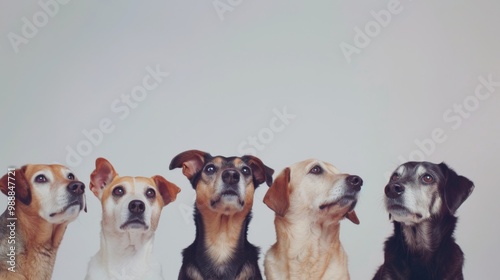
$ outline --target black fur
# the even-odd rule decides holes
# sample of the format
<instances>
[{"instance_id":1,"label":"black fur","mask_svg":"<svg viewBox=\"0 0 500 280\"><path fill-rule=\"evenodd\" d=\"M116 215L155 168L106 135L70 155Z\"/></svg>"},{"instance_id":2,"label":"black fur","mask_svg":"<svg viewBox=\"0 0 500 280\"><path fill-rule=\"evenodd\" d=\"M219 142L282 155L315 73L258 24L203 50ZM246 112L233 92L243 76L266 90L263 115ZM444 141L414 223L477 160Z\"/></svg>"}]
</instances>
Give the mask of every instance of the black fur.
<instances>
[{"instance_id":1,"label":"black fur","mask_svg":"<svg viewBox=\"0 0 500 280\"><path fill-rule=\"evenodd\" d=\"M394 220L394 234L385 242L384 251L385 264L381 265L373 279L378 280L394 279L421 280L433 279L438 280L448 280L463 279L462 269L464 262L464 255L458 244L456 244L453 235L457 220L454 213L470 194L474 188L473 184L469 179L458 175L444 163L438 165L426 162L421 163L409 162L406 167L416 170L416 166L422 165L438 177L439 189L439 195L443 202L440 210L426 221L412 225L406 225ZM408 244L405 235L415 235L424 234L419 227L423 227L423 223L427 223L426 239L432 242L431 251L421 247ZM409 178L399 178L404 181Z\"/></svg>"},{"instance_id":2,"label":"black fur","mask_svg":"<svg viewBox=\"0 0 500 280\"><path fill-rule=\"evenodd\" d=\"M258 266L259 249L247 241L247 235L248 225L251 219L251 212L246 218L240 234L237 247L233 256L230 261L224 264L223 272L217 271L218 266L211 260L207 253L207 245L205 242L204 228L200 212L195 206L194 218L196 226L196 236L195 240L190 246L183 250L183 262L178 279L190 279L186 272L188 267L195 267L206 280L235 279L245 265L251 265L255 273L254 277L248 279L256 280L263 279Z\"/></svg>"}]
</instances>

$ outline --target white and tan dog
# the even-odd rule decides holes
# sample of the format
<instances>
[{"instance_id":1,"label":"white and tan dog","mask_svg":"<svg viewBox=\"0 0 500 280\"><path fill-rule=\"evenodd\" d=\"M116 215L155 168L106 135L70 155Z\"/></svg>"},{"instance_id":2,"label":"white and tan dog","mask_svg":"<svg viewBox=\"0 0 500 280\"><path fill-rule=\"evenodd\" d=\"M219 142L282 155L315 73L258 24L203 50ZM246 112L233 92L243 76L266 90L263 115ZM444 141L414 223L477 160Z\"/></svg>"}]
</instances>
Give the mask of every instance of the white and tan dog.
<instances>
[{"instance_id":1,"label":"white and tan dog","mask_svg":"<svg viewBox=\"0 0 500 280\"><path fill-rule=\"evenodd\" d=\"M0 179L0 190L8 196L8 205L7 209L0 218L0 279L33 279L50 280L52 275L57 252L68 224L76 219L81 210L85 208L84 184L76 179L75 175L67 167L60 165L27 165L11 171Z\"/></svg>"},{"instance_id":2,"label":"white and tan dog","mask_svg":"<svg viewBox=\"0 0 500 280\"><path fill-rule=\"evenodd\" d=\"M331 164L317 160L307 160L295 164L280 173L264 197L264 203L275 212L275 225L277 237L277 242L270 248L265 257L264 265L266 278L270 280L281 279L319 279L349 279L347 256L339 240L340 221L345 217L358 225L359 221L354 211L357 197L363 182L360 177L341 173Z\"/></svg>"},{"instance_id":3,"label":"white and tan dog","mask_svg":"<svg viewBox=\"0 0 500 280\"><path fill-rule=\"evenodd\" d=\"M152 254L155 229L157 229L162 208L166 205L175 200L180 190L176 185L157 175L150 178L142 177L119 176L111 164L105 158L97 158L96 163L96 168L91 175L90 190L100 199L102 206L102 217L101 248L89 263L86 279L90 280L113 279L121 280L132 279L142 280L149 279L163 279L161 268L160 264L154 259Z\"/></svg>"}]
</instances>

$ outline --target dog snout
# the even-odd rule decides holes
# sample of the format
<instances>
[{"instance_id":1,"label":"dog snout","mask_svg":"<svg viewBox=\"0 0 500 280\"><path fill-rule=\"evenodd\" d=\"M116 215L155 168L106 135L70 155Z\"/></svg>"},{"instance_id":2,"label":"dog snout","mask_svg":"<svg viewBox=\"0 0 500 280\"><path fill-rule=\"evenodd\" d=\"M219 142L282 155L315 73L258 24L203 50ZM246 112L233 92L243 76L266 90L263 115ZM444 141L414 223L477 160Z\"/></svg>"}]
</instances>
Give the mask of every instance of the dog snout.
<instances>
[{"instance_id":1,"label":"dog snout","mask_svg":"<svg viewBox=\"0 0 500 280\"><path fill-rule=\"evenodd\" d=\"M228 170L223 171L222 175L222 179L225 184L230 185L234 185L238 183L240 179L240 175L238 171L232 169L228 169Z\"/></svg>"},{"instance_id":2,"label":"dog snout","mask_svg":"<svg viewBox=\"0 0 500 280\"><path fill-rule=\"evenodd\" d=\"M363 179L358 176L354 175L350 175L345 179L348 186L352 188L356 191L360 191L363 184Z\"/></svg>"},{"instance_id":3,"label":"dog snout","mask_svg":"<svg viewBox=\"0 0 500 280\"><path fill-rule=\"evenodd\" d=\"M128 207L130 212L136 214L140 214L144 212L145 210L145 206L144 202L143 202L139 200L134 200L130 202Z\"/></svg>"},{"instance_id":4,"label":"dog snout","mask_svg":"<svg viewBox=\"0 0 500 280\"><path fill-rule=\"evenodd\" d=\"M390 184L385 187L385 193L387 197L392 198L396 198L398 197L404 192L405 188L403 185L397 184Z\"/></svg>"},{"instance_id":5,"label":"dog snout","mask_svg":"<svg viewBox=\"0 0 500 280\"><path fill-rule=\"evenodd\" d=\"M69 183L67 187L68 192L73 195L76 196L82 195L84 192L85 187L84 183L83 183L79 181L73 181Z\"/></svg>"}]
</instances>

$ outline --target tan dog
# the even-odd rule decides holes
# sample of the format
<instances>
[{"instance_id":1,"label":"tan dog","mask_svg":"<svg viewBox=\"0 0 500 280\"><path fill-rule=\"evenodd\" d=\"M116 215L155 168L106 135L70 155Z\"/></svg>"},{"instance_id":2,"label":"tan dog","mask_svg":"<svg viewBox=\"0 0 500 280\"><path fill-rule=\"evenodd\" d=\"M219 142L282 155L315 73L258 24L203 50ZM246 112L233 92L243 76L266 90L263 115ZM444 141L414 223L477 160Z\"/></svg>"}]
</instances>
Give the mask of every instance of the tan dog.
<instances>
[{"instance_id":1,"label":"tan dog","mask_svg":"<svg viewBox=\"0 0 500 280\"><path fill-rule=\"evenodd\" d=\"M33 279L50 280L52 275L57 252L68 224L76 219L81 210L85 208L84 184L76 179L72 172L64 166L58 165L27 165L11 171L0 179L0 190L8 196L8 205L7 209L0 218L0 279Z\"/></svg>"},{"instance_id":2,"label":"tan dog","mask_svg":"<svg viewBox=\"0 0 500 280\"><path fill-rule=\"evenodd\" d=\"M276 213L275 222L277 241L266 254L264 263L266 279L270 280L279 279L329 279L349 279L347 256L339 240L340 221L345 217L358 225L359 221L353 209L357 201L357 196L363 182L360 177L341 173L331 164L316 160L308 160L294 164L281 172L265 195L263 202Z\"/></svg>"},{"instance_id":3,"label":"tan dog","mask_svg":"<svg viewBox=\"0 0 500 280\"><path fill-rule=\"evenodd\" d=\"M168 181L161 176L154 176L150 178L142 177L119 176L109 161L100 157L96 161L96 168L91 175L90 189L102 203L102 217L101 248L89 263L86 279L135 279L139 280L152 279L163 279L160 264L154 259L152 254L154 235L158 225L162 208L171 202L175 200L180 190L176 185Z\"/></svg>"}]
</instances>

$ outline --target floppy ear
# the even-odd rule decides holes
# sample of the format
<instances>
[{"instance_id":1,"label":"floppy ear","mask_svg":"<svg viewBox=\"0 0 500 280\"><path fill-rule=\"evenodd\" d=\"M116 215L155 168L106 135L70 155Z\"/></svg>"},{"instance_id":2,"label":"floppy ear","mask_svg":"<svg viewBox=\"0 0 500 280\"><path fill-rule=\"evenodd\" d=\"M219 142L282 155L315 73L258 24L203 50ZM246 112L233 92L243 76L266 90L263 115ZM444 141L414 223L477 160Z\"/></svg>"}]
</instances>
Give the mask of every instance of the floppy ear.
<instances>
[{"instance_id":1,"label":"floppy ear","mask_svg":"<svg viewBox=\"0 0 500 280\"><path fill-rule=\"evenodd\" d=\"M31 203L32 197L31 193L29 180L25 176L27 166L25 165L18 169L11 171L3 176L0 180L0 189L5 195L10 196L14 195L16 199L22 202L23 204L28 205Z\"/></svg>"},{"instance_id":2,"label":"floppy ear","mask_svg":"<svg viewBox=\"0 0 500 280\"><path fill-rule=\"evenodd\" d=\"M444 175L446 180L443 189L443 195L445 204L450 212L450 213L454 214L460 206L470 195L474 189L474 185L472 181L465 177L457 174L455 171L448 167L445 163L441 163L439 166Z\"/></svg>"},{"instance_id":3,"label":"floppy ear","mask_svg":"<svg viewBox=\"0 0 500 280\"><path fill-rule=\"evenodd\" d=\"M248 155L246 155L241 158L251 167L252 171L255 183L257 183L255 187L257 187L261 184L265 182L269 186L271 186L273 180L272 176L274 172L274 170L265 165L264 164L260 159L254 156Z\"/></svg>"},{"instance_id":4,"label":"floppy ear","mask_svg":"<svg viewBox=\"0 0 500 280\"><path fill-rule=\"evenodd\" d=\"M200 171L203 166L205 162L206 157L210 157L210 154L202 151L196 150L189 150L179 154L173 158L169 166L170 171L175 168L182 168L182 173L190 180Z\"/></svg>"},{"instance_id":5,"label":"floppy ear","mask_svg":"<svg viewBox=\"0 0 500 280\"><path fill-rule=\"evenodd\" d=\"M95 163L96 167L94 171L90 174L90 182L89 189L93 192L95 196L101 199L102 192L105 187L118 175L114 168L109 161L104 158L97 158Z\"/></svg>"},{"instance_id":6,"label":"floppy ear","mask_svg":"<svg viewBox=\"0 0 500 280\"><path fill-rule=\"evenodd\" d=\"M164 177L157 175L152 177L152 178L155 182L159 190L164 202L164 206L165 206L171 202L175 201L177 195L181 190L178 186L165 179Z\"/></svg>"},{"instance_id":7,"label":"floppy ear","mask_svg":"<svg viewBox=\"0 0 500 280\"><path fill-rule=\"evenodd\" d=\"M355 224L358 225L360 224L359 218L357 216L355 211L353 210L349 212L348 212L345 217Z\"/></svg>"},{"instance_id":8,"label":"floppy ear","mask_svg":"<svg viewBox=\"0 0 500 280\"><path fill-rule=\"evenodd\" d=\"M288 186L290 181L290 168L287 167L282 171L268 190L265 195L264 199L264 203L278 215L283 217L288 209L290 205L290 194Z\"/></svg>"}]
</instances>

